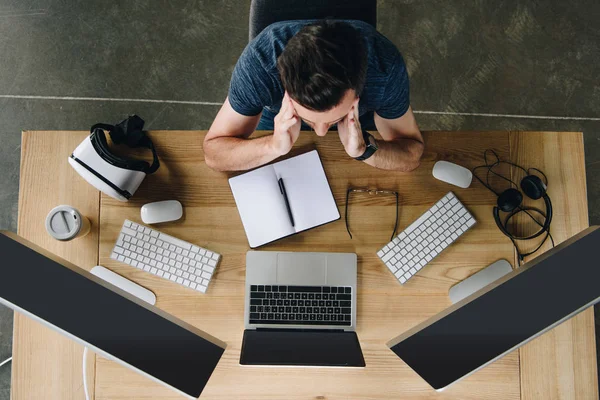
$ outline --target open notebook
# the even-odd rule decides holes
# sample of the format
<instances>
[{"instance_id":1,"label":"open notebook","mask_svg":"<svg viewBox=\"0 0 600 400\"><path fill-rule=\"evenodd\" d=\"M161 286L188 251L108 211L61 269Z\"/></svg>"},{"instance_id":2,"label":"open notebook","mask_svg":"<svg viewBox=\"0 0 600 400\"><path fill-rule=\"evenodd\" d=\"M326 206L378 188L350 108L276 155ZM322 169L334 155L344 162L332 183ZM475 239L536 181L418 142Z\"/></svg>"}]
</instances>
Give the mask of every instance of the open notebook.
<instances>
[{"instance_id":1,"label":"open notebook","mask_svg":"<svg viewBox=\"0 0 600 400\"><path fill-rule=\"evenodd\" d=\"M340 215L336 205L317 151L313 151L269 165L229 179L230 185L251 249L284 237L339 219ZM280 190L279 179L283 181L294 222L292 226L284 197Z\"/></svg>"}]
</instances>

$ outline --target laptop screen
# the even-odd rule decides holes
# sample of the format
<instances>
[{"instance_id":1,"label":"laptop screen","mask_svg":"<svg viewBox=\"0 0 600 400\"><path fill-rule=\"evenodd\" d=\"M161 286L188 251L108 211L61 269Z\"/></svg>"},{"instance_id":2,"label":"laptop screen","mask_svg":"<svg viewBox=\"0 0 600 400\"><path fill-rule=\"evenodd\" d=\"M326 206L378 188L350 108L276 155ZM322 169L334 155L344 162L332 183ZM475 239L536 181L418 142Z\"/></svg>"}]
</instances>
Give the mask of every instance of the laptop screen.
<instances>
[{"instance_id":1,"label":"laptop screen","mask_svg":"<svg viewBox=\"0 0 600 400\"><path fill-rule=\"evenodd\" d=\"M182 326L151 311L152 306L144 307L89 279L81 273L91 276L82 270L78 273L0 233L0 251L2 255L0 287L0 298L24 310L94 346L196 399L201 393L224 351L224 347L203 338Z\"/></svg>"}]
</instances>

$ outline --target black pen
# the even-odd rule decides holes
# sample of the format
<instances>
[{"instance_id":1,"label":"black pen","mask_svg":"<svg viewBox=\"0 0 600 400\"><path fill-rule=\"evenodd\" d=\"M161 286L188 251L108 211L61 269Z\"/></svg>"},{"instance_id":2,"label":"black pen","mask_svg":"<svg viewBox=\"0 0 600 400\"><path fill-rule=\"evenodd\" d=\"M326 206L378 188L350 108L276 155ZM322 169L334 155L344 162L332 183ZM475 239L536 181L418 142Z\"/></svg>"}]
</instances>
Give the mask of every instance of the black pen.
<instances>
[{"instance_id":1,"label":"black pen","mask_svg":"<svg viewBox=\"0 0 600 400\"><path fill-rule=\"evenodd\" d=\"M290 206L285 188L282 177L281 179L280 177L278 181L280 189L280 190L284 198L286 206L291 223L292 226L295 227L295 223L292 214Z\"/></svg>"}]
</instances>

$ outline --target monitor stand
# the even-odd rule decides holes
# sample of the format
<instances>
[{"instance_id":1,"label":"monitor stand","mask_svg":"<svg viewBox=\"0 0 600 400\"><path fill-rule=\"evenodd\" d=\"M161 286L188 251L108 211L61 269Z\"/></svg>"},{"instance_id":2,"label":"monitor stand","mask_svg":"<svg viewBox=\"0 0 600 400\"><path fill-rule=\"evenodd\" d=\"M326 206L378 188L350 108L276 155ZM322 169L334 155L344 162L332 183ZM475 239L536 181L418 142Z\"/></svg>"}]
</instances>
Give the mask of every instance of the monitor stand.
<instances>
[{"instance_id":1,"label":"monitor stand","mask_svg":"<svg viewBox=\"0 0 600 400\"><path fill-rule=\"evenodd\" d=\"M501 259L492 264L451 287L449 291L449 297L453 304L455 304L491 283L511 272L512 272L512 266L507 260Z\"/></svg>"},{"instance_id":2,"label":"monitor stand","mask_svg":"<svg viewBox=\"0 0 600 400\"><path fill-rule=\"evenodd\" d=\"M156 297L153 292L121 276L102 266L96 266L89 271L94 275L111 284L144 301L152 305L156 305Z\"/></svg>"}]
</instances>

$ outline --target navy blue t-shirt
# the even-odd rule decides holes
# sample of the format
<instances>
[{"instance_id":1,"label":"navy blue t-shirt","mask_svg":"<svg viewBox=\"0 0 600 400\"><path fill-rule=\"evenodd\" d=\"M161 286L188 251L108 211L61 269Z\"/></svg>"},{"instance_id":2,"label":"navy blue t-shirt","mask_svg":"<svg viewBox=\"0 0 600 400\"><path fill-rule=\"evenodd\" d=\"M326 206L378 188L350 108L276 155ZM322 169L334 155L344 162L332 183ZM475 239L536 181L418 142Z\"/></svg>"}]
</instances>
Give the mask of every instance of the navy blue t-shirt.
<instances>
[{"instance_id":1,"label":"navy blue t-shirt","mask_svg":"<svg viewBox=\"0 0 600 400\"><path fill-rule=\"evenodd\" d=\"M283 88L277 67L277 58L281 54L289 39L294 36L303 26L316 21L310 20L276 22L269 26L248 44L239 59L233 72L228 95L230 104L235 111L246 116L254 116L263 111L263 118L272 120L279 111L284 94ZM398 118L405 114L409 106L409 82L406 68L403 58L394 44L377 31L373 26L361 21L347 20L346 22L358 30L365 41L368 55L368 63L366 81L359 103L360 122L364 122L362 117L376 112L380 116L387 119Z\"/></svg>"}]
</instances>

